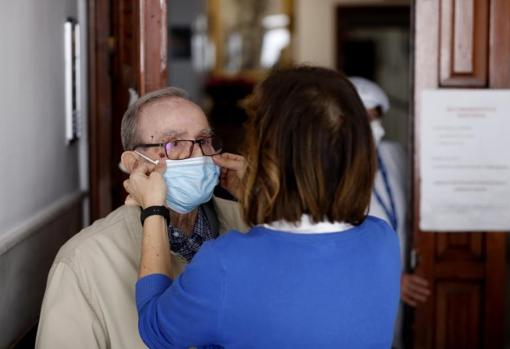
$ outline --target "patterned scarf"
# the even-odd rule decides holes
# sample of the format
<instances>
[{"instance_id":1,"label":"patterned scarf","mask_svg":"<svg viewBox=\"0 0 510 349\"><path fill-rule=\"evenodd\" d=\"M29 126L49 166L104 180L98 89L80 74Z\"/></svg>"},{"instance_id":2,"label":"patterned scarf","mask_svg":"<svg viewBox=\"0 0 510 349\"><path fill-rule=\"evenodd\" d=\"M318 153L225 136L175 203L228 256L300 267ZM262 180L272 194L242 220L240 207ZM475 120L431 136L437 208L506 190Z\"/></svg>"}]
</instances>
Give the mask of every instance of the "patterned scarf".
<instances>
[{"instance_id":1,"label":"patterned scarf","mask_svg":"<svg viewBox=\"0 0 510 349\"><path fill-rule=\"evenodd\" d=\"M170 244L171 251L177 255L185 259L188 263L192 260L193 256L197 253L203 242L216 238L217 234L213 233L210 224L202 207L199 207L196 221L193 227L193 230L190 236L186 236L186 234L179 229L170 224L167 230Z\"/></svg>"}]
</instances>

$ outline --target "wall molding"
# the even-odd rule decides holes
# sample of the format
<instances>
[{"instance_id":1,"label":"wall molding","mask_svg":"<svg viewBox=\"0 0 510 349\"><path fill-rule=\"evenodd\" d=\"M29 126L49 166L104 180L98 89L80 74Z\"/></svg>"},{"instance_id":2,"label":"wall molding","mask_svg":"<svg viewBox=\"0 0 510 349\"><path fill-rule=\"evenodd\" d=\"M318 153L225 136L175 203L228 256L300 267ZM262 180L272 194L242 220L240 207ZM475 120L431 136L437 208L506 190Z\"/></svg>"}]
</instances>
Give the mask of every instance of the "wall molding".
<instances>
[{"instance_id":1,"label":"wall molding","mask_svg":"<svg viewBox=\"0 0 510 349\"><path fill-rule=\"evenodd\" d=\"M47 206L22 223L7 232L0 235L0 256L4 254L18 244L39 231L40 227L48 224L72 208L78 203L82 201L87 195L86 191L77 190L77 191L66 195L52 204Z\"/></svg>"}]
</instances>

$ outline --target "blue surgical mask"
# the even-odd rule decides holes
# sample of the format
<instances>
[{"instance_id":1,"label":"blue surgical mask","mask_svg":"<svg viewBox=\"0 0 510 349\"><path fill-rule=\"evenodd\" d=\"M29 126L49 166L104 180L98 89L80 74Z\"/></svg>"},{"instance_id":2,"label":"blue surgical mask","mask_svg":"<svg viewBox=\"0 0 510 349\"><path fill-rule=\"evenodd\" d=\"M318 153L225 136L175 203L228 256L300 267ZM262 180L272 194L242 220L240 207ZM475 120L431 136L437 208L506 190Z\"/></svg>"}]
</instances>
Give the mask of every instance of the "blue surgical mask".
<instances>
[{"instance_id":1,"label":"blue surgical mask","mask_svg":"<svg viewBox=\"0 0 510 349\"><path fill-rule=\"evenodd\" d=\"M202 204L207 202L211 199L215 187L218 183L220 170L211 157L204 156L180 160L166 160L166 170L164 174L164 179L167 186L167 196L166 200L169 207L174 211L181 214L188 213Z\"/></svg>"},{"instance_id":2,"label":"blue surgical mask","mask_svg":"<svg viewBox=\"0 0 510 349\"><path fill-rule=\"evenodd\" d=\"M184 214L189 212L211 199L215 187L218 183L220 170L211 157L204 156L180 160L166 160L166 170L163 175L167 189L167 195L166 202L169 208L178 213ZM153 160L143 154L136 152L141 157L155 165L159 164L159 160Z\"/></svg>"}]
</instances>

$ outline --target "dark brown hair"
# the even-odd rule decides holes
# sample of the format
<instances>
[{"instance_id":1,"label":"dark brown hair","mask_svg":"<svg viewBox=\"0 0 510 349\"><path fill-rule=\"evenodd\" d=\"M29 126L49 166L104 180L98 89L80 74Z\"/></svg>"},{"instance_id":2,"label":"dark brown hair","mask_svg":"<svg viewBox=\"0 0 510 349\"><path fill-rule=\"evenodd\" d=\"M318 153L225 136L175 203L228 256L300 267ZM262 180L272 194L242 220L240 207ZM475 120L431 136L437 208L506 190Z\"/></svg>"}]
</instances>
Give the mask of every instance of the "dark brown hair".
<instances>
[{"instance_id":1,"label":"dark brown hair","mask_svg":"<svg viewBox=\"0 0 510 349\"><path fill-rule=\"evenodd\" d=\"M343 74L329 69L314 67L299 67L274 72L257 86L253 95L247 102L247 110L250 116L247 127L245 156L249 165L243 180L245 190L241 199L245 221L253 225L282 220L298 222L303 214L308 214L314 222L325 221L338 222L342 221L356 225L362 223L367 214L376 167L374 145L366 111L354 87Z\"/></svg>"}]
</instances>

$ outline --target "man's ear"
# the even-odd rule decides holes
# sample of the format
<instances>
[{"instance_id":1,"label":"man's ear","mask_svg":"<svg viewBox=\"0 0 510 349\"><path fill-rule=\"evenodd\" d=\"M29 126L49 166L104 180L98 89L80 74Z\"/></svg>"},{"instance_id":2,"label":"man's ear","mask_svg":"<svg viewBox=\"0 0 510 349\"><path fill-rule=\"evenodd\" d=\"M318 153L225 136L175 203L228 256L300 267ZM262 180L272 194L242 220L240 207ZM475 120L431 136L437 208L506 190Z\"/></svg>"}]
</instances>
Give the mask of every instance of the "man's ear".
<instances>
[{"instance_id":1,"label":"man's ear","mask_svg":"<svg viewBox=\"0 0 510 349\"><path fill-rule=\"evenodd\" d=\"M135 152L133 151L124 151L121 155L121 161L120 165L129 173L136 169L139 164L139 159Z\"/></svg>"}]
</instances>

